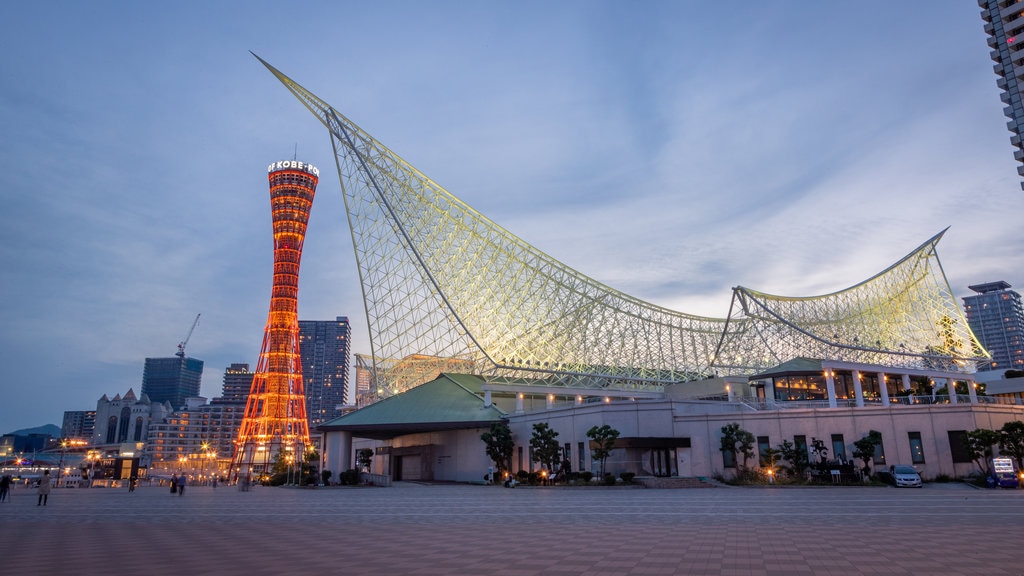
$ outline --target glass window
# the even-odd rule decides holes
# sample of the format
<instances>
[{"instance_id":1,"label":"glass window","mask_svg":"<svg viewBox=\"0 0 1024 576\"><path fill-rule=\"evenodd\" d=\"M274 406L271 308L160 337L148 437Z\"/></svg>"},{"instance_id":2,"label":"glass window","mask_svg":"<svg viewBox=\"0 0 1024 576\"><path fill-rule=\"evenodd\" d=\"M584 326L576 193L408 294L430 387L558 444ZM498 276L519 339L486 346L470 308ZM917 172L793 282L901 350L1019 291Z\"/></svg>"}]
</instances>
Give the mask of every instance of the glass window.
<instances>
[{"instance_id":1,"label":"glass window","mask_svg":"<svg viewBox=\"0 0 1024 576\"><path fill-rule=\"evenodd\" d=\"M884 466L886 462L883 443L879 442L881 443L876 444L874 448L873 463L877 466Z\"/></svg>"},{"instance_id":2,"label":"glass window","mask_svg":"<svg viewBox=\"0 0 1024 576\"><path fill-rule=\"evenodd\" d=\"M798 454L802 456L805 460L809 462L809 456L806 437L805 435L795 435L794 438L794 442L795 448Z\"/></svg>"},{"instance_id":3,"label":"glass window","mask_svg":"<svg viewBox=\"0 0 1024 576\"><path fill-rule=\"evenodd\" d=\"M833 454L836 460L839 460L845 463L847 459L846 455L844 438L842 434L831 434L832 444L832 448Z\"/></svg>"},{"instance_id":4,"label":"glass window","mask_svg":"<svg viewBox=\"0 0 1024 576\"><path fill-rule=\"evenodd\" d=\"M723 464L724 468L736 468L736 459L734 451L722 450L723 460Z\"/></svg>"},{"instance_id":5,"label":"glass window","mask_svg":"<svg viewBox=\"0 0 1024 576\"><path fill-rule=\"evenodd\" d=\"M758 460L761 467L765 467L769 466L768 457L768 450L770 449L769 436L757 436Z\"/></svg>"},{"instance_id":6,"label":"glass window","mask_svg":"<svg viewBox=\"0 0 1024 576\"><path fill-rule=\"evenodd\" d=\"M924 464L925 460L922 441L920 432L908 432L909 441L911 453L912 464Z\"/></svg>"},{"instance_id":7,"label":"glass window","mask_svg":"<svg viewBox=\"0 0 1024 576\"><path fill-rule=\"evenodd\" d=\"M966 447L967 443L966 431L960 430L958 431L948 431L948 437L950 445L951 454L953 463L972 463L969 452Z\"/></svg>"}]
</instances>

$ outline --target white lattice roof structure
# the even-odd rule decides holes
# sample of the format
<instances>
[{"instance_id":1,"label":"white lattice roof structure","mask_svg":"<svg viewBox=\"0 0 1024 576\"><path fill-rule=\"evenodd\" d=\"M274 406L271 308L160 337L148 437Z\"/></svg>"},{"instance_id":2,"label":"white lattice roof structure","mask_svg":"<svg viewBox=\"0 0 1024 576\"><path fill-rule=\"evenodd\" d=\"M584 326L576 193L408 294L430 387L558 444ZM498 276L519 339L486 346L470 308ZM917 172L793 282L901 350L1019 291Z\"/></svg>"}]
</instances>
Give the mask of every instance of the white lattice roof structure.
<instances>
[{"instance_id":1,"label":"white lattice roof structure","mask_svg":"<svg viewBox=\"0 0 1024 576\"><path fill-rule=\"evenodd\" d=\"M316 96L259 59L327 128L330 134L350 226L365 304L377 390L381 398L401 392L415 382L401 367L416 366L405 358L435 358L469 367L482 376L516 378L574 389L656 390L669 383L702 378L715 373L753 374L797 355L904 366L953 366L968 371L982 350L963 317L942 270L934 247L942 232L880 274L851 288L822 296L795 298L774 296L741 287L735 288L728 318L710 318L678 312L624 294L578 272L515 236L441 187Z\"/></svg>"}]
</instances>

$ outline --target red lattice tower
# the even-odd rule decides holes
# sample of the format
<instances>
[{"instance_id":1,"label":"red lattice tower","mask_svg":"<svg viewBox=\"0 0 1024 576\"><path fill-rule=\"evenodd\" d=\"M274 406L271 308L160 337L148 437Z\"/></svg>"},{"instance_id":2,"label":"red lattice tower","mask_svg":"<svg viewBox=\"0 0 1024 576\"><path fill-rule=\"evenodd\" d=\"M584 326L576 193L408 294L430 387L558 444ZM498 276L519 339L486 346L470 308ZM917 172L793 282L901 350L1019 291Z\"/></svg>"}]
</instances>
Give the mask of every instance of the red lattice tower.
<instances>
[{"instance_id":1,"label":"red lattice tower","mask_svg":"<svg viewBox=\"0 0 1024 576\"><path fill-rule=\"evenodd\" d=\"M319 172L313 165L292 160L277 162L268 167L274 237L274 274L270 308L261 351L234 451L231 468L238 478L266 471L277 457L297 464L311 444L306 413L299 343L298 310L297 302L299 273L302 248Z\"/></svg>"}]
</instances>

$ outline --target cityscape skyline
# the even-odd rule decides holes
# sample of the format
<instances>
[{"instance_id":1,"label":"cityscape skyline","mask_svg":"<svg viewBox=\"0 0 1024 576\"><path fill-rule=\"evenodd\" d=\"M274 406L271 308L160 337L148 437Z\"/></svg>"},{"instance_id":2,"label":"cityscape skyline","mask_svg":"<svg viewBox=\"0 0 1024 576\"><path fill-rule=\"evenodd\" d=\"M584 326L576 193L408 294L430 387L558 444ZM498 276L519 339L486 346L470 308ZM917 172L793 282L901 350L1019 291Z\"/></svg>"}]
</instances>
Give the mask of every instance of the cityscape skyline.
<instances>
[{"instance_id":1,"label":"cityscape skyline","mask_svg":"<svg viewBox=\"0 0 1024 576\"><path fill-rule=\"evenodd\" d=\"M203 22L186 21L188 9L132 6L116 11L17 5L12 15L27 24L12 35L13 47L45 34L53 45L0 56L12 79L0 93L0 116L12 129L1 154L11 209L3 214L4 317L11 321L2 346L6 367L1 423L10 430L59 421L64 410L90 409L100 395L140 387L142 358L170 356L197 311L204 316L188 347L216 375L236 361L255 365L269 288L268 214L260 167L294 152L321 167L333 167L328 139L247 53L250 48L286 69L454 193L545 252L610 286L675 310L721 317L733 283L781 294L820 294L845 287L888 265L940 229L952 224L942 247L943 266L956 295L969 295L967 285L999 280L1019 285L1020 241L1012 217L1022 198L977 6L940 5L925 11L879 3L806 11L750 7L746 28L727 38L707 25L720 19L713 7L653 3L642 12L613 4L494 5L466 10L454 4L402 5L399 19L358 5L326 6L302 38L281 37L271 5L255 4L243 15L223 7L205 9ZM336 174L326 168L305 244L300 318L351 317L353 353L368 353L365 320ZM335 36L340 21L356 22L355 38ZM201 395L216 397L220 381L207 378ZM341 45L359 48L341 58ZM153 22L147 30L124 24ZM425 24L437 34L415 34Z\"/></svg>"}]
</instances>

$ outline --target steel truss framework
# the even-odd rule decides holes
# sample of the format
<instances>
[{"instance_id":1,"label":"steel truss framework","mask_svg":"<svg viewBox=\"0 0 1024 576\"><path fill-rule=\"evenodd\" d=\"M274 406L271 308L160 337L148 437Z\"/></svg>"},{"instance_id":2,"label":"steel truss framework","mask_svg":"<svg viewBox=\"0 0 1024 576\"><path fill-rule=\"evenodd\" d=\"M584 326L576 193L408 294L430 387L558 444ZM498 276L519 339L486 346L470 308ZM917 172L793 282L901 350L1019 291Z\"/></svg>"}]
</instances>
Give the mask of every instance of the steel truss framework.
<instances>
[{"instance_id":1,"label":"steel truss framework","mask_svg":"<svg viewBox=\"0 0 1024 576\"><path fill-rule=\"evenodd\" d=\"M934 251L941 233L884 272L849 289L819 297L785 298L736 287L728 318L707 318L670 310L621 293L574 270L513 235L442 188L323 101L261 59L263 63L329 130L342 189L365 303L378 394L385 397L405 390L412 381L400 369L408 357L437 357L469 364L482 376L521 378L574 389L653 390L668 383L698 379L715 373L752 374L797 355L856 361L878 360L908 366L955 363L965 367L981 348L960 312Z\"/></svg>"}]
</instances>

